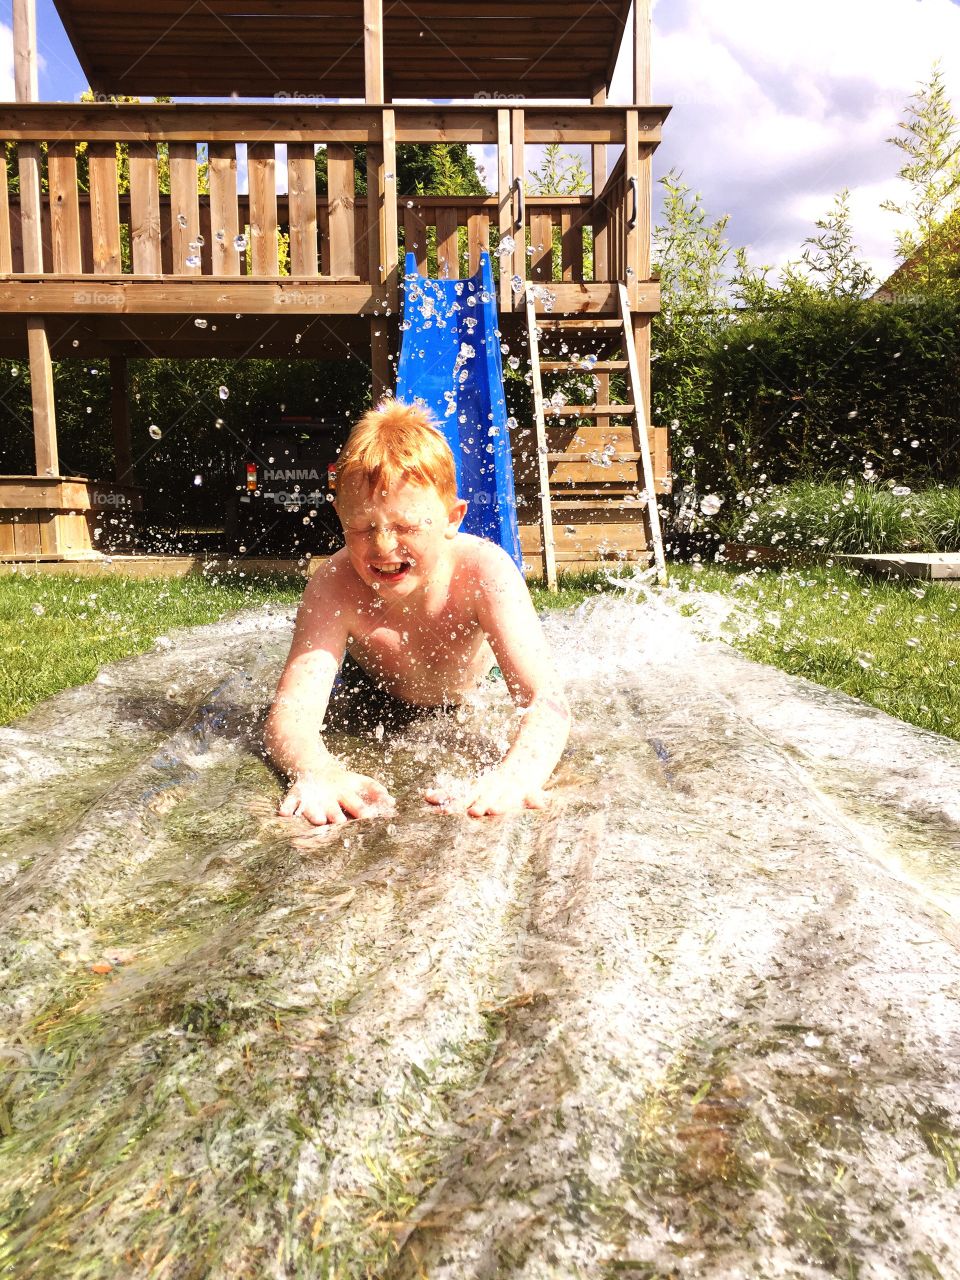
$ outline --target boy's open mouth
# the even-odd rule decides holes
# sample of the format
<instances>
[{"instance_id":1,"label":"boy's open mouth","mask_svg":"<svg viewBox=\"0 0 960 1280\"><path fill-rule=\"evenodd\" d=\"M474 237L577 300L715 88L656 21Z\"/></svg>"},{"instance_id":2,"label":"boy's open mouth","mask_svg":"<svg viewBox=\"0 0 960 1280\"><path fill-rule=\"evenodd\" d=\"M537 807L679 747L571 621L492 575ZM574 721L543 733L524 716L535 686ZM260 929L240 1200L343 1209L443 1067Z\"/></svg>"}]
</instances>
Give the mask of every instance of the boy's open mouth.
<instances>
[{"instance_id":1,"label":"boy's open mouth","mask_svg":"<svg viewBox=\"0 0 960 1280\"><path fill-rule=\"evenodd\" d=\"M405 576L412 567L409 561L397 561L389 564L369 565L370 570L377 579L396 582Z\"/></svg>"}]
</instances>

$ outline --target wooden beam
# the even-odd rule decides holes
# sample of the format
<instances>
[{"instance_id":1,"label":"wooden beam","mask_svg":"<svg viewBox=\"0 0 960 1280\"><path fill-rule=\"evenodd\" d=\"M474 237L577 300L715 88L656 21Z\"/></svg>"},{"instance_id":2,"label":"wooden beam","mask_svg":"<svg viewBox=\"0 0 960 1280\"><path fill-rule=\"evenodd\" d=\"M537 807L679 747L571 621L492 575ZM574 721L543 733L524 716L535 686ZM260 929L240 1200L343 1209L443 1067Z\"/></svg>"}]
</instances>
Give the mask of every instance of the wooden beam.
<instances>
[{"instance_id":1,"label":"wooden beam","mask_svg":"<svg viewBox=\"0 0 960 1280\"><path fill-rule=\"evenodd\" d=\"M161 251L161 231L156 144L148 143L140 145L130 144L129 163L131 202L131 229L130 234L134 274L159 276L162 272Z\"/></svg>"},{"instance_id":2,"label":"wooden beam","mask_svg":"<svg viewBox=\"0 0 960 1280\"><path fill-rule=\"evenodd\" d=\"M355 170L355 157L352 148L338 144L330 144L327 151L330 258L330 272L332 276L351 275L355 272L354 212Z\"/></svg>"},{"instance_id":3,"label":"wooden beam","mask_svg":"<svg viewBox=\"0 0 960 1280\"><path fill-rule=\"evenodd\" d=\"M236 145L219 141L208 145L208 162L212 243L212 267L214 275L235 276L240 274L240 250L238 246L239 227L238 214Z\"/></svg>"},{"instance_id":4,"label":"wooden beam","mask_svg":"<svg viewBox=\"0 0 960 1280\"><path fill-rule=\"evenodd\" d=\"M514 232L515 246L511 270L511 280L514 275L525 282L527 275L525 189L525 113L523 109L512 109L511 114L512 168L514 184L519 180L519 190L518 194L519 208L514 214ZM518 310L526 305L523 292L514 293L511 284L512 308Z\"/></svg>"},{"instance_id":5,"label":"wooden beam","mask_svg":"<svg viewBox=\"0 0 960 1280\"><path fill-rule=\"evenodd\" d=\"M384 175L384 194L380 222L381 247L383 254L382 284L386 291L386 300L391 310L395 312L399 309L400 283L397 192L396 173L397 160L396 151L396 111L390 107L382 111L381 123Z\"/></svg>"},{"instance_id":6,"label":"wooden beam","mask_svg":"<svg viewBox=\"0 0 960 1280\"><path fill-rule=\"evenodd\" d=\"M13 268L10 212L6 148L0 148L0 274L9 274Z\"/></svg>"},{"instance_id":7,"label":"wooden beam","mask_svg":"<svg viewBox=\"0 0 960 1280\"><path fill-rule=\"evenodd\" d=\"M259 314L371 314L380 301L368 284L361 284L357 279L333 281L290 277L269 281L247 278L162 276L148 280L125 277L67 277L49 276L0 280L0 313L35 314L90 313L96 315L165 314L195 315L240 313Z\"/></svg>"},{"instance_id":8,"label":"wooden beam","mask_svg":"<svg viewBox=\"0 0 960 1280\"><path fill-rule=\"evenodd\" d=\"M288 143L288 195L291 275L318 275L318 228L315 157L313 143Z\"/></svg>"},{"instance_id":9,"label":"wooden beam","mask_svg":"<svg viewBox=\"0 0 960 1280\"><path fill-rule=\"evenodd\" d=\"M12 141L85 141L244 142L364 143L379 137L383 112L375 106L327 103L314 107L231 103L202 106L190 103L160 104L73 104L23 103L0 106L0 135ZM406 105L395 108L397 142L455 142L497 144L497 105L470 104ZM525 105L528 142L597 143L621 144L624 140L623 106L560 107L528 101ZM639 126L644 142L657 143L670 107L640 104Z\"/></svg>"},{"instance_id":10,"label":"wooden beam","mask_svg":"<svg viewBox=\"0 0 960 1280\"><path fill-rule=\"evenodd\" d=\"M171 239L172 270L174 274L191 276L200 275L202 254L196 247L200 234L200 222L197 153L196 143L170 142L169 149ZM188 265L188 261L198 260L195 265ZM209 253L209 247L205 242L203 249Z\"/></svg>"},{"instance_id":11,"label":"wooden beam","mask_svg":"<svg viewBox=\"0 0 960 1280\"><path fill-rule=\"evenodd\" d=\"M91 239L93 268L95 274L119 274L122 270L119 214L116 145L104 142L92 142L88 147Z\"/></svg>"},{"instance_id":12,"label":"wooden beam","mask_svg":"<svg viewBox=\"0 0 960 1280\"><path fill-rule=\"evenodd\" d=\"M507 237L513 237L513 219L512 162L510 128L510 113L506 108L497 111L498 223L501 243ZM513 271L514 254L499 252L499 308L502 313L510 312L513 305L511 282ZM438 220L438 247L439 243L439 224Z\"/></svg>"},{"instance_id":13,"label":"wooden beam","mask_svg":"<svg viewBox=\"0 0 960 1280\"><path fill-rule=\"evenodd\" d=\"M127 378L127 361L123 356L109 358L111 385L111 419L114 449L114 469L116 482L131 485L136 483L133 461Z\"/></svg>"},{"instance_id":14,"label":"wooden beam","mask_svg":"<svg viewBox=\"0 0 960 1280\"><path fill-rule=\"evenodd\" d=\"M38 68L36 14L35 0L13 0L12 14L13 24L15 98L17 102L35 102L38 98Z\"/></svg>"},{"instance_id":15,"label":"wooden beam","mask_svg":"<svg viewBox=\"0 0 960 1280\"><path fill-rule=\"evenodd\" d=\"M33 416L36 474L42 477L59 475L59 469L52 362L45 324L43 316L29 315L26 322L27 328Z\"/></svg>"},{"instance_id":16,"label":"wooden beam","mask_svg":"<svg viewBox=\"0 0 960 1280\"><path fill-rule=\"evenodd\" d=\"M634 22L633 31L633 103L649 103L651 99L651 0L633 0Z\"/></svg>"},{"instance_id":17,"label":"wooden beam","mask_svg":"<svg viewBox=\"0 0 960 1280\"><path fill-rule=\"evenodd\" d=\"M384 102L383 10L383 0L363 0L364 24L365 101L369 104L379 104Z\"/></svg>"},{"instance_id":18,"label":"wooden beam","mask_svg":"<svg viewBox=\"0 0 960 1280\"><path fill-rule=\"evenodd\" d=\"M70 275L80 274L82 270L80 240L76 147L76 143L56 141L48 145L48 176L51 231L52 267L54 272Z\"/></svg>"},{"instance_id":19,"label":"wooden beam","mask_svg":"<svg viewBox=\"0 0 960 1280\"><path fill-rule=\"evenodd\" d=\"M252 275L274 277L279 275L279 259L275 152L273 143L250 143L248 147L248 180Z\"/></svg>"}]
</instances>

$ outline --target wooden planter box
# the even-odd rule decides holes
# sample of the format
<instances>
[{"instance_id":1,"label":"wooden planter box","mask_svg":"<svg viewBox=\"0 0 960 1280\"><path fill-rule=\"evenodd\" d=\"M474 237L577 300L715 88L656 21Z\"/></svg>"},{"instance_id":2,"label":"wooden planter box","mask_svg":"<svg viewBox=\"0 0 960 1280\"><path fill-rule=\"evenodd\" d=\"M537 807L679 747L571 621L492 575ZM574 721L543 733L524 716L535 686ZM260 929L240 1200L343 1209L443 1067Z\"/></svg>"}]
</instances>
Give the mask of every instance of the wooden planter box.
<instances>
[{"instance_id":1,"label":"wooden planter box","mask_svg":"<svg viewBox=\"0 0 960 1280\"><path fill-rule=\"evenodd\" d=\"M132 516L143 508L139 489L78 477L0 476L0 560L98 559L132 529Z\"/></svg>"}]
</instances>

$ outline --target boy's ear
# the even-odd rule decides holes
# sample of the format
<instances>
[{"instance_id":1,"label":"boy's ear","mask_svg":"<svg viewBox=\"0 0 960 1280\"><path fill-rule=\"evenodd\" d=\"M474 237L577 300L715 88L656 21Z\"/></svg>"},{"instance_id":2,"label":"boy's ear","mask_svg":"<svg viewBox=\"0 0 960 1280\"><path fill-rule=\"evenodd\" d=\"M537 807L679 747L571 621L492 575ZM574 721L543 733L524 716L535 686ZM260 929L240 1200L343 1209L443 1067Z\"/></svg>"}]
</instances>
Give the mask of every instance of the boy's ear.
<instances>
[{"instance_id":1,"label":"boy's ear","mask_svg":"<svg viewBox=\"0 0 960 1280\"><path fill-rule=\"evenodd\" d=\"M469 504L465 500L459 499L450 506L448 514L448 523L446 535L449 539L455 537L459 531L459 528L467 512Z\"/></svg>"}]
</instances>

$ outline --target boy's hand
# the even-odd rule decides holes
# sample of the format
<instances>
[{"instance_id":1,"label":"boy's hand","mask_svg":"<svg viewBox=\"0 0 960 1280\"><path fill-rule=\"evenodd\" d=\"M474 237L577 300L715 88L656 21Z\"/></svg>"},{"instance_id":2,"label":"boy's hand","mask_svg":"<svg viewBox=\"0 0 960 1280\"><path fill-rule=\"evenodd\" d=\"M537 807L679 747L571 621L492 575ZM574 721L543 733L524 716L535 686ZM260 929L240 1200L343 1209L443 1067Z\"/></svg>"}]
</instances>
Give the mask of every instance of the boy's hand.
<instances>
[{"instance_id":1,"label":"boy's hand","mask_svg":"<svg viewBox=\"0 0 960 1280\"><path fill-rule=\"evenodd\" d=\"M475 817L503 814L529 808L545 808L550 799L541 787L529 787L522 780L495 769L482 775L471 785L457 795L453 790L439 787L424 793L427 802L448 811L465 812L468 816Z\"/></svg>"},{"instance_id":2,"label":"boy's hand","mask_svg":"<svg viewBox=\"0 0 960 1280\"><path fill-rule=\"evenodd\" d=\"M343 769L336 769L320 775L307 775L294 782L279 807L278 812L281 816L300 816L315 825L340 824L351 818L375 817L385 806L392 807L394 802L386 788L373 778Z\"/></svg>"}]
</instances>

